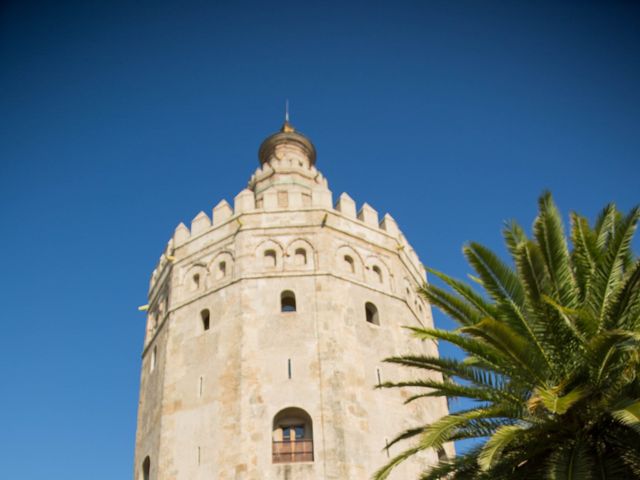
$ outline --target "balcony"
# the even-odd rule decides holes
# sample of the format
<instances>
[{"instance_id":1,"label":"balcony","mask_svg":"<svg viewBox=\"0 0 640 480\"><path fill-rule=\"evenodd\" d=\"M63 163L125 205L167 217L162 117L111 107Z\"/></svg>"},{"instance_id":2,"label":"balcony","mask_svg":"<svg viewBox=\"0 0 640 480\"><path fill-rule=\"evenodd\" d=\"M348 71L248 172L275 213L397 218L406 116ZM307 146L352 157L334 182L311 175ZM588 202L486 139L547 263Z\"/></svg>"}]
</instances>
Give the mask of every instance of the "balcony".
<instances>
[{"instance_id":1,"label":"balcony","mask_svg":"<svg viewBox=\"0 0 640 480\"><path fill-rule=\"evenodd\" d=\"M313 451L313 440L309 439L300 439L292 441L273 441L272 454L272 459L273 463L286 463L307 462L311 462L314 460Z\"/></svg>"}]
</instances>

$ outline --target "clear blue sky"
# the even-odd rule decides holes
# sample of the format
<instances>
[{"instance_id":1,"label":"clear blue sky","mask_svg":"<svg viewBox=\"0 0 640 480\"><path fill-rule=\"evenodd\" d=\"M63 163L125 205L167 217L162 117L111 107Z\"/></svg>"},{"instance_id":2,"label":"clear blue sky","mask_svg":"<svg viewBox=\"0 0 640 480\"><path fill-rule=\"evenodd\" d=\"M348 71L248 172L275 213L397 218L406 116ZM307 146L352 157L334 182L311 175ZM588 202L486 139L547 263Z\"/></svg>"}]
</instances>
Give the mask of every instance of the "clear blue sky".
<instances>
[{"instance_id":1,"label":"clear blue sky","mask_svg":"<svg viewBox=\"0 0 640 480\"><path fill-rule=\"evenodd\" d=\"M316 143L319 164L336 196L343 191L395 218L426 264L463 278L468 271L460 250L472 238L502 251L499 232L503 221L513 217L530 226L541 190L550 188L565 214L572 208L592 217L609 200L626 210L640 200L640 5L635 2L512 2L472 1L247 3L243 2L85 1L5 1L0 8L0 218L2 245L0 364L0 476L9 479L131 479L144 316L135 307L145 303L149 275L176 225L212 208L221 198L232 199L256 168L258 143L281 124L284 99L290 98L293 123ZM438 325L452 326L438 314Z\"/></svg>"}]
</instances>

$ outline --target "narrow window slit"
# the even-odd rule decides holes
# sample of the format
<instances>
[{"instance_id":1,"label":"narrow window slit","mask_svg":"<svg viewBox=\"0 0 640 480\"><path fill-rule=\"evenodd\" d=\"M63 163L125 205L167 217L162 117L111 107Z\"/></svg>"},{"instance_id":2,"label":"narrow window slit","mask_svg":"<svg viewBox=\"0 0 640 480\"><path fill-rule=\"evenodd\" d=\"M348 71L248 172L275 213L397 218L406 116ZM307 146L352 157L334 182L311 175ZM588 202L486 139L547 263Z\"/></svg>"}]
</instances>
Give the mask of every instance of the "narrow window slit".
<instances>
[{"instance_id":1,"label":"narrow window slit","mask_svg":"<svg viewBox=\"0 0 640 480\"><path fill-rule=\"evenodd\" d=\"M367 322L376 325L380 325L378 311L376 306L370 302L365 303L365 313L366 317L365 317Z\"/></svg>"},{"instance_id":2,"label":"narrow window slit","mask_svg":"<svg viewBox=\"0 0 640 480\"><path fill-rule=\"evenodd\" d=\"M277 263L277 259L275 250L268 250L264 252L264 262L266 267L269 268L275 268Z\"/></svg>"},{"instance_id":3,"label":"narrow window slit","mask_svg":"<svg viewBox=\"0 0 640 480\"><path fill-rule=\"evenodd\" d=\"M205 331L209 330L210 326L210 313L208 309L206 309L201 311L201 316L203 331Z\"/></svg>"},{"instance_id":4,"label":"narrow window slit","mask_svg":"<svg viewBox=\"0 0 640 480\"><path fill-rule=\"evenodd\" d=\"M301 248L299 248L295 250L295 252L294 261L296 266L302 266L307 264L307 255L305 249Z\"/></svg>"},{"instance_id":5,"label":"narrow window slit","mask_svg":"<svg viewBox=\"0 0 640 480\"><path fill-rule=\"evenodd\" d=\"M344 258L345 265L347 270L351 273L355 273L355 265L354 261L352 257L348 255L345 255Z\"/></svg>"},{"instance_id":6,"label":"narrow window slit","mask_svg":"<svg viewBox=\"0 0 640 480\"><path fill-rule=\"evenodd\" d=\"M378 282L379 283L383 283L383 278L381 270L378 266L373 266L373 268L372 269L376 277L376 279Z\"/></svg>"},{"instance_id":7,"label":"narrow window slit","mask_svg":"<svg viewBox=\"0 0 640 480\"><path fill-rule=\"evenodd\" d=\"M148 455L144 460L142 466L142 473L141 480L149 480L150 478L150 459Z\"/></svg>"}]
</instances>

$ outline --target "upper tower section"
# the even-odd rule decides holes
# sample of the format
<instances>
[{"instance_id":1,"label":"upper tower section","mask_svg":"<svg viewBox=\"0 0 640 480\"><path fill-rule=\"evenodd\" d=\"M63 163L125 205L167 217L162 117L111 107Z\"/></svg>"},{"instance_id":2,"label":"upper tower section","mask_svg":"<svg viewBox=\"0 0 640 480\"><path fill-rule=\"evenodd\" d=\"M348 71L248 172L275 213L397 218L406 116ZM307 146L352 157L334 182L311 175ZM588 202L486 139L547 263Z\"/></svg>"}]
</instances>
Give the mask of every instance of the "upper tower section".
<instances>
[{"instance_id":1,"label":"upper tower section","mask_svg":"<svg viewBox=\"0 0 640 480\"><path fill-rule=\"evenodd\" d=\"M313 191L329 189L325 179L315 167L316 159L316 150L309 138L297 131L290 122L287 111L284 123L279 131L266 138L261 145L258 153L260 167L251 178L249 184L249 189L254 192L257 205L261 204L264 193L268 190L275 190L279 192L299 192L305 198L310 198Z\"/></svg>"}]
</instances>

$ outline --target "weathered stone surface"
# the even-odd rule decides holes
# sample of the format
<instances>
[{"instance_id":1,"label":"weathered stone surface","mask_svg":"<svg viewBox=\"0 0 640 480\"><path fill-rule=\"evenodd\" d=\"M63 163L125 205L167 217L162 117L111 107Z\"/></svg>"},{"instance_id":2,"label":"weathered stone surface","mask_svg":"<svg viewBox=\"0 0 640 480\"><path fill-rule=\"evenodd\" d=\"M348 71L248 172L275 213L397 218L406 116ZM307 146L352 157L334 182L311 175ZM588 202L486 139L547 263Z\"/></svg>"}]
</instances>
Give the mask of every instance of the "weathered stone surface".
<instances>
[{"instance_id":1,"label":"weathered stone surface","mask_svg":"<svg viewBox=\"0 0 640 480\"><path fill-rule=\"evenodd\" d=\"M212 228L203 220L194 220L197 237L181 224L166 254L173 260L159 263L150 288L147 333L143 352L134 477L142 480L142 463L149 456L151 480L366 479L388 460L384 444L404 429L435 420L448 412L445 399L436 398L403 406L410 391L375 390L378 381L406 378L411 373L382 362L384 357L408 352L438 354L435 343L411 340L403 325L432 325L431 310L414 291L425 279L421 264L389 215L378 228L377 212L365 204L358 220L354 201L343 193L335 210L331 205L331 195L325 180L295 146L279 145L270 161L255 173L247 189L235 198L235 212L224 202L215 207ZM292 406L305 411L312 421L313 461L296 463L272 463L272 438L282 438L283 430L272 424L279 412ZM435 452L427 452L403 464L390 478L398 480L416 478L418 473L436 460ZM296 312L281 312L281 295L285 290L295 293ZM379 326L366 321L365 303L377 306ZM209 311L208 329L204 330L203 313ZM391 447L391 457L405 446Z\"/></svg>"}]
</instances>

